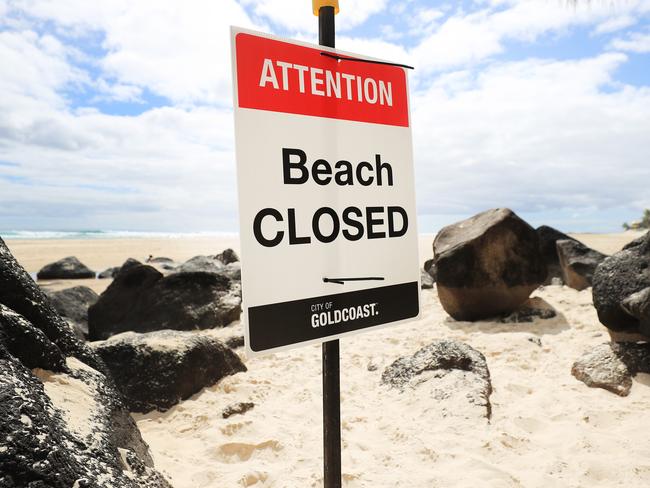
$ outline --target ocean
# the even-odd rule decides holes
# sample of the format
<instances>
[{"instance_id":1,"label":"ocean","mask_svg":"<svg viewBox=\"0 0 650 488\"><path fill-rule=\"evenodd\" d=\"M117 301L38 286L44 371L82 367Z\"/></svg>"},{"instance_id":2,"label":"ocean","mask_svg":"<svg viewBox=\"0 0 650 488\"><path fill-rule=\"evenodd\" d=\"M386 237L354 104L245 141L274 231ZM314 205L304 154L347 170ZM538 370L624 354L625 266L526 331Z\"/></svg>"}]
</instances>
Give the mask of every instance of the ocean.
<instances>
[{"instance_id":1,"label":"ocean","mask_svg":"<svg viewBox=\"0 0 650 488\"><path fill-rule=\"evenodd\" d=\"M166 232L126 231L122 230L118 231L94 230L47 230L43 231L25 230L0 230L0 237L7 240L12 239L100 239L121 238L125 239L132 238L182 238L205 237L237 237L239 233L233 232L215 232L211 231L193 232Z\"/></svg>"}]
</instances>

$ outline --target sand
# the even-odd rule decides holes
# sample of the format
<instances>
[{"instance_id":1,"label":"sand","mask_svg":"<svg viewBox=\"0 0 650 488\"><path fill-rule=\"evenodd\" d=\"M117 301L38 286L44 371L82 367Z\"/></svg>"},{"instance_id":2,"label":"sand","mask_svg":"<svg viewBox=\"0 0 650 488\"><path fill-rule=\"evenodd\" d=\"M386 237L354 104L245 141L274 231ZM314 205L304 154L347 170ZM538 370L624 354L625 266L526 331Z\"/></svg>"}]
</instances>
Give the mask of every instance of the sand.
<instances>
[{"instance_id":1,"label":"sand","mask_svg":"<svg viewBox=\"0 0 650 488\"><path fill-rule=\"evenodd\" d=\"M343 470L345 487L650 487L650 428L644 420L650 407L650 375L637 375L629 397L620 397L603 390L589 388L570 375L571 365L584 351L609 339L605 329L598 321L589 289L579 292L563 286L548 286L533 293L557 308L558 317L527 324L471 323L452 321L441 308L434 289L422 291L423 315L421 321L354 336L341 341ZM157 468L166 473L176 488L256 486L296 488L322 486L321 359L319 346L311 346L245 361L249 371L225 379L166 412L134 415L146 441L150 444ZM491 421L487 420L480 409L468 409L462 394L435 398L427 388L408 389L402 393L379 384L383 369L398 357L412 354L432 341L444 338L466 342L486 356L493 384ZM102 242L102 249L95 252L97 240L55 243L8 241L11 248L30 271L65 255L75 255L93 267L115 265L128 256L164 255L181 260L196 254L212 254L235 244L218 239L195 242L148 240ZM576 236L590 246L610 254L637 235L624 234ZM220 412L235 402L255 402L255 407L245 414L223 419ZM239 333L241 325L237 323L211 333L224 338ZM430 256L431 235L421 238L421 262Z\"/></svg>"}]
</instances>

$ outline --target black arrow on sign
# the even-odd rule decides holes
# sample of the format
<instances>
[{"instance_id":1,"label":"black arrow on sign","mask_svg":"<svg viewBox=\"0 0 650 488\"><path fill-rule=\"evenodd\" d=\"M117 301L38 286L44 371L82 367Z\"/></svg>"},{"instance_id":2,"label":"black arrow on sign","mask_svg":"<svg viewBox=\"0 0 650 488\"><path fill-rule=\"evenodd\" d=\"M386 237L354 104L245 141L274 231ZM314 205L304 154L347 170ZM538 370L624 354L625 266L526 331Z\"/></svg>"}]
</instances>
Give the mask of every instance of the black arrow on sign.
<instances>
[{"instance_id":1,"label":"black arrow on sign","mask_svg":"<svg viewBox=\"0 0 650 488\"><path fill-rule=\"evenodd\" d=\"M345 284L345 281L366 281L370 280L375 281L382 281L386 278L382 277L366 277L344 278L328 278L324 277L322 282L328 283Z\"/></svg>"}]
</instances>

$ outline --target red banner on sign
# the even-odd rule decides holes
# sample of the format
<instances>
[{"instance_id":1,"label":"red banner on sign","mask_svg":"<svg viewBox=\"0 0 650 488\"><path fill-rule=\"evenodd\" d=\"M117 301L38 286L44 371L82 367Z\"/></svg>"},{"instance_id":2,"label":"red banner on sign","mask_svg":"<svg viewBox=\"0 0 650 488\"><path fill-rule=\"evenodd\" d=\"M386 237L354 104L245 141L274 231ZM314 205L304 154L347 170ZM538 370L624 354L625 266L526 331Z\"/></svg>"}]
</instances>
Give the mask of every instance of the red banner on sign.
<instances>
[{"instance_id":1,"label":"red banner on sign","mask_svg":"<svg viewBox=\"0 0 650 488\"><path fill-rule=\"evenodd\" d=\"M409 127L406 73L402 67L336 59L321 55L321 50L239 32L236 37L238 107L262 110L406 127Z\"/></svg>"}]
</instances>

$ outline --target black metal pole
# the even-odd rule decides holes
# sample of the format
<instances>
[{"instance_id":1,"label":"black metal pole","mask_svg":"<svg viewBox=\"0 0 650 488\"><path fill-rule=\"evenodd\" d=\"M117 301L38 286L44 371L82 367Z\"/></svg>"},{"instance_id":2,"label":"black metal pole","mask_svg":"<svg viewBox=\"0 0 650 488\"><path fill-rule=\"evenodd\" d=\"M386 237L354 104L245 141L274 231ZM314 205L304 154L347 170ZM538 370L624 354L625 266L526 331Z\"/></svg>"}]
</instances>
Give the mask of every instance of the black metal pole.
<instances>
[{"instance_id":1,"label":"black metal pole","mask_svg":"<svg viewBox=\"0 0 650 488\"><path fill-rule=\"evenodd\" d=\"M335 47L335 9L331 6L324 6L319 8L319 44L325 46L333 48Z\"/></svg>"},{"instance_id":2,"label":"black metal pole","mask_svg":"<svg viewBox=\"0 0 650 488\"><path fill-rule=\"evenodd\" d=\"M339 340L322 343L323 411L324 472L324 488L341 488L341 440L340 417L340 357ZM335 9L331 6L324 6L319 9L319 45L335 48Z\"/></svg>"}]
</instances>

